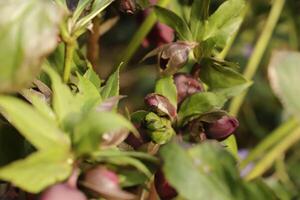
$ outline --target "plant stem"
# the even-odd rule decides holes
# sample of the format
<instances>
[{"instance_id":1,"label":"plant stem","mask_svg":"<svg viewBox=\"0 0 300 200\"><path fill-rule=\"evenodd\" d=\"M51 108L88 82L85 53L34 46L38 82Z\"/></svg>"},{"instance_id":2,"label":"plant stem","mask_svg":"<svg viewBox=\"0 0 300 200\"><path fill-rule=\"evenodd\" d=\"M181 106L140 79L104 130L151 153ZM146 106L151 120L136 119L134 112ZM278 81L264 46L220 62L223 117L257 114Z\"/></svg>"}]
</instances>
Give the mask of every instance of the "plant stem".
<instances>
[{"instance_id":1,"label":"plant stem","mask_svg":"<svg viewBox=\"0 0 300 200\"><path fill-rule=\"evenodd\" d=\"M242 169L248 165L250 163L254 161L260 157L269 149L274 145L280 141L287 135L296 128L300 125L298 119L292 118L286 122L284 123L275 130L272 133L253 149L247 157L246 159L241 162L240 167Z\"/></svg>"},{"instance_id":2,"label":"plant stem","mask_svg":"<svg viewBox=\"0 0 300 200\"><path fill-rule=\"evenodd\" d=\"M261 159L249 173L245 178L247 180L251 180L262 175L265 171L271 167L274 161L279 157L293 145L299 141L300 139L300 127L297 128L297 129L292 132L288 135L282 140L270 151Z\"/></svg>"},{"instance_id":3,"label":"plant stem","mask_svg":"<svg viewBox=\"0 0 300 200\"><path fill-rule=\"evenodd\" d=\"M121 62L125 63L123 65L124 68L127 65L143 40L147 35L150 31L156 22L156 16L154 12L152 11L145 20L140 27L131 40L131 41L127 47L124 51L121 57L116 64L116 66L119 66L120 61ZM157 4L158 5L164 7L171 1L169 0L159 0Z\"/></svg>"},{"instance_id":4,"label":"plant stem","mask_svg":"<svg viewBox=\"0 0 300 200\"><path fill-rule=\"evenodd\" d=\"M285 0L275 0L272 6L270 14L268 18L264 29L256 44L253 52L244 72L244 76L248 79L251 80L256 72L259 65L266 49L279 18L285 2ZM245 97L247 93L247 91L246 91L240 95L235 97L231 102L229 108L230 113L235 116L237 115Z\"/></svg>"},{"instance_id":5,"label":"plant stem","mask_svg":"<svg viewBox=\"0 0 300 200\"><path fill-rule=\"evenodd\" d=\"M70 42L65 42L65 51L64 68L63 80L66 84L67 83L70 77L71 72L71 68L73 59L73 56L75 48L75 41L68 41Z\"/></svg>"}]
</instances>

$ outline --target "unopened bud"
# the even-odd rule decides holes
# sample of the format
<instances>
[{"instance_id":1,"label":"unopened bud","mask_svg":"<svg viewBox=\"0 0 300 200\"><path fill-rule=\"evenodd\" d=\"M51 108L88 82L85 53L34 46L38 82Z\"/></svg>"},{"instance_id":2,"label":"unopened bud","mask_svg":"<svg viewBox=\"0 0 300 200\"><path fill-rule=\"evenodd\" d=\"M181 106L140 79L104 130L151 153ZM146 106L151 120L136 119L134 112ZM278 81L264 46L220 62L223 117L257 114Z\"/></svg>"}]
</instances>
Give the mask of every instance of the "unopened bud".
<instances>
[{"instance_id":1,"label":"unopened bud","mask_svg":"<svg viewBox=\"0 0 300 200\"><path fill-rule=\"evenodd\" d=\"M67 184L63 183L59 184L52 186L44 192L42 194L40 198L40 200L87 200L86 196L80 191L77 189L72 187Z\"/></svg>"},{"instance_id":2,"label":"unopened bud","mask_svg":"<svg viewBox=\"0 0 300 200\"><path fill-rule=\"evenodd\" d=\"M177 196L177 192L176 191L167 181L162 171L160 170L157 171L159 172L156 172L154 181L156 190L158 194L161 199L166 200L172 199Z\"/></svg>"},{"instance_id":3,"label":"unopened bud","mask_svg":"<svg viewBox=\"0 0 300 200\"><path fill-rule=\"evenodd\" d=\"M135 0L120 0L119 7L120 10L125 13L130 14L134 14L136 12L137 8L137 6Z\"/></svg>"},{"instance_id":4,"label":"unopened bud","mask_svg":"<svg viewBox=\"0 0 300 200\"><path fill-rule=\"evenodd\" d=\"M239 124L238 120L234 117L228 116L226 115L224 116L218 120L212 123L207 123L205 126L205 132L208 138L213 139L219 140L223 140L230 136L235 130L239 125Z\"/></svg>"},{"instance_id":5,"label":"unopened bud","mask_svg":"<svg viewBox=\"0 0 300 200\"><path fill-rule=\"evenodd\" d=\"M178 73L174 75L174 80L177 90L177 97L178 103L182 102L185 98L195 93L203 91L203 87L201 83L196 79L190 75L185 73Z\"/></svg>"}]
</instances>

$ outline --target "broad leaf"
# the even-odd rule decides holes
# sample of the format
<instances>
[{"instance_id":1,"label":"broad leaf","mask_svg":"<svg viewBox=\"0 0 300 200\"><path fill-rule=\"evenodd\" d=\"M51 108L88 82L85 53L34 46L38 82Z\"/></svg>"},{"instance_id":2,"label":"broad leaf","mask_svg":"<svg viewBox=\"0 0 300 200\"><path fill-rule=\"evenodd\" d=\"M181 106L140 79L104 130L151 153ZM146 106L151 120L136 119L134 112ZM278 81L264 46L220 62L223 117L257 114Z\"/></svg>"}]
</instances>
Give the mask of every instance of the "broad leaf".
<instances>
[{"instance_id":1,"label":"broad leaf","mask_svg":"<svg viewBox=\"0 0 300 200\"><path fill-rule=\"evenodd\" d=\"M0 169L0 179L3 180L8 181L28 192L34 193L38 193L47 187L51 185L64 180L68 178L72 170L72 156L68 153L59 151L53 147L48 149L48 151L42 151L34 153L28 157L23 160L19 160L12 163Z\"/></svg>"},{"instance_id":2,"label":"broad leaf","mask_svg":"<svg viewBox=\"0 0 300 200\"><path fill-rule=\"evenodd\" d=\"M192 34L188 26L185 21L176 14L173 12L167 9L157 6L156 7L155 5L154 10L158 18L158 20L174 29L177 33L180 40L188 41L192 41Z\"/></svg>"},{"instance_id":3,"label":"broad leaf","mask_svg":"<svg viewBox=\"0 0 300 200\"><path fill-rule=\"evenodd\" d=\"M187 118L196 117L198 117L205 113L213 111L219 109L223 106L226 101L226 97L225 99L224 96L210 92L201 92L193 95L185 99L180 107L178 114L178 117L179 123L183 123Z\"/></svg>"},{"instance_id":4,"label":"broad leaf","mask_svg":"<svg viewBox=\"0 0 300 200\"><path fill-rule=\"evenodd\" d=\"M155 91L155 93L162 95L168 99L176 109L177 105L177 91L176 86L175 84L172 76L167 76L160 79L156 82Z\"/></svg>"},{"instance_id":5,"label":"broad leaf","mask_svg":"<svg viewBox=\"0 0 300 200\"><path fill-rule=\"evenodd\" d=\"M197 40L197 38L201 38L205 30L205 24L209 14L209 10L210 0L194 0L192 5L190 19L190 23L191 31L195 40Z\"/></svg>"},{"instance_id":6,"label":"broad leaf","mask_svg":"<svg viewBox=\"0 0 300 200\"><path fill-rule=\"evenodd\" d=\"M229 98L237 95L243 91L251 85L252 83L246 79L239 73L233 69L234 68L228 66L223 62L216 61L212 61L206 60L208 61L204 61L204 63L201 67L201 71L200 76L201 80L208 85L209 89L209 90L220 93Z\"/></svg>"},{"instance_id":7,"label":"broad leaf","mask_svg":"<svg viewBox=\"0 0 300 200\"><path fill-rule=\"evenodd\" d=\"M117 96L119 95L119 76L120 68L122 64L118 67L118 68L108 79L105 85L102 89L101 91L101 95L103 99L104 100L110 97Z\"/></svg>"},{"instance_id":8,"label":"broad leaf","mask_svg":"<svg viewBox=\"0 0 300 200\"><path fill-rule=\"evenodd\" d=\"M40 70L41 64L44 57L54 50L57 44L58 28L62 14L53 2L49 1L33 0L9 0L0 2L0 61L0 91L5 92L12 91L16 91L30 83Z\"/></svg>"},{"instance_id":9,"label":"broad leaf","mask_svg":"<svg viewBox=\"0 0 300 200\"><path fill-rule=\"evenodd\" d=\"M111 131L120 130L118 129L125 128L136 133L136 130L131 123L122 116L116 113L110 112L98 112L94 111L96 112L91 112L84 116L81 121L76 124L74 130L73 141L77 154L83 154L90 153L98 149L101 141L102 135Z\"/></svg>"},{"instance_id":10,"label":"broad leaf","mask_svg":"<svg viewBox=\"0 0 300 200\"><path fill-rule=\"evenodd\" d=\"M300 94L300 86L299 88L300 82L299 76L300 70L300 53L296 52L286 51L277 51L273 53L271 61L269 65L269 76L271 83L272 88L283 104L286 110L295 115L299 118L300 116L300 103L299 99L298 94Z\"/></svg>"},{"instance_id":11,"label":"broad leaf","mask_svg":"<svg viewBox=\"0 0 300 200\"><path fill-rule=\"evenodd\" d=\"M42 114L36 110L28 104L14 97L4 96L0 96L0 106L1 112L11 124L15 126L25 138L37 148L39 149L66 148L70 147L69 140L65 134L60 130L54 122L49 120Z\"/></svg>"}]
</instances>

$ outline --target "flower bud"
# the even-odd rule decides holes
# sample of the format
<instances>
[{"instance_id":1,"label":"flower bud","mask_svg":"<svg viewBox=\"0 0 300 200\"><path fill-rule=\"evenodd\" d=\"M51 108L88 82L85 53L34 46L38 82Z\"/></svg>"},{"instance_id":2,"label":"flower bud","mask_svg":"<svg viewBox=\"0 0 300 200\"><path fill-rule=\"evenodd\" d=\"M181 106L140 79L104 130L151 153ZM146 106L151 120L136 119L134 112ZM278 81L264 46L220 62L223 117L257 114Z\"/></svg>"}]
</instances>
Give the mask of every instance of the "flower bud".
<instances>
[{"instance_id":1,"label":"flower bud","mask_svg":"<svg viewBox=\"0 0 300 200\"><path fill-rule=\"evenodd\" d=\"M205 132L208 138L210 139L223 140L230 136L235 130L239 125L239 124L238 120L234 117L228 116L226 115L214 122L205 124Z\"/></svg>"},{"instance_id":2,"label":"flower bud","mask_svg":"<svg viewBox=\"0 0 300 200\"><path fill-rule=\"evenodd\" d=\"M44 192L42 194L40 198L40 200L87 200L86 196L80 191L77 189L72 187L65 183L60 183L62 184L59 184L52 186Z\"/></svg>"},{"instance_id":3,"label":"flower bud","mask_svg":"<svg viewBox=\"0 0 300 200\"><path fill-rule=\"evenodd\" d=\"M100 194L104 197L108 199L122 199L126 200L133 199L134 197L135 196L131 194L122 190L121 189L119 185L119 179L116 173L110 170L103 166L98 166L94 168L93 168L86 173L84 178L84 182L83 185L88 188Z\"/></svg>"},{"instance_id":4,"label":"flower bud","mask_svg":"<svg viewBox=\"0 0 300 200\"><path fill-rule=\"evenodd\" d=\"M175 73L180 69L187 63L189 56L190 51L198 44L194 42L178 41L179 42L168 43L170 44L163 45L147 54L144 58L143 60L144 60L155 55L159 56L158 57L158 63L159 69L162 75L171 75Z\"/></svg>"},{"instance_id":5,"label":"flower bud","mask_svg":"<svg viewBox=\"0 0 300 200\"><path fill-rule=\"evenodd\" d=\"M173 198L177 196L177 192L176 191L167 181L162 171L160 170L159 170L155 173L155 177L154 181L156 190L160 198L164 200L168 200Z\"/></svg>"},{"instance_id":6,"label":"flower bud","mask_svg":"<svg viewBox=\"0 0 300 200\"><path fill-rule=\"evenodd\" d=\"M158 94L153 93L147 95L144 100L145 100L145 104L149 106L153 111L162 116L168 115L166 116L168 116L172 119L176 117L177 114L176 109L170 102L167 98L163 96Z\"/></svg>"},{"instance_id":7,"label":"flower bud","mask_svg":"<svg viewBox=\"0 0 300 200\"><path fill-rule=\"evenodd\" d=\"M152 112L151 112L146 115L144 122L147 132L149 135L152 141L158 144L164 144L170 140L175 133L175 132L172 127L171 121L170 121L167 119L159 116Z\"/></svg>"},{"instance_id":8,"label":"flower bud","mask_svg":"<svg viewBox=\"0 0 300 200\"><path fill-rule=\"evenodd\" d=\"M174 75L174 80L177 90L177 97L178 103L182 102L185 98L195 93L203 91L203 87L199 81L191 76L191 75L184 73L178 73Z\"/></svg>"},{"instance_id":9,"label":"flower bud","mask_svg":"<svg viewBox=\"0 0 300 200\"><path fill-rule=\"evenodd\" d=\"M135 0L120 0L119 5L119 9L123 12L129 14L134 14L137 9L137 8Z\"/></svg>"}]
</instances>

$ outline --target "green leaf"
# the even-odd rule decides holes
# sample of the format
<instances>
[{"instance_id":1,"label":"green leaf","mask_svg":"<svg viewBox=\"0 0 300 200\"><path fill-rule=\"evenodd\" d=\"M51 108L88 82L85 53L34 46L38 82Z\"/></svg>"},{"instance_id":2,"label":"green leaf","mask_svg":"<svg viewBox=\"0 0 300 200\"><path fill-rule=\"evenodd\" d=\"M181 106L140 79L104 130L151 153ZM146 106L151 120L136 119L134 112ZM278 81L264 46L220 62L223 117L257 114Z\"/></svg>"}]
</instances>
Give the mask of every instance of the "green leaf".
<instances>
[{"instance_id":1,"label":"green leaf","mask_svg":"<svg viewBox=\"0 0 300 200\"><path fill-rule=\"evenodd\" d=\"M101 85L101 80L96 72L92 69L89 69L85 72L84 77L86 78L95 85L95 87L99 89Z\"/></svg>"},{"instance_id":2,"label":"green leaf","mask_svg":"<svg viewBox=\"0 0 300 200\"><path fill-rule=\"evenodd\" d=\"M194 0L192 5L190 19L190 23L191 31L193 35L194 40L197 41L197 38L201 38L204 33L205 29L205 24L209 14L209 10L210 0Z\"/></svg>"},{"instance_id":3,"label":"green leaf","mask_svg":"<svg viewBox=\"0 0 300 200\"><path fill-rule=\"evenodd\" d=\"M4 96L0 96L0 103L1 113L6 117L8 121L16 127L24 137L38 149L69 148L69 140L65 134L60 130L54 122L49 120L31 106L28 104L14 97Z\"/></svg>"},{"instance_id":4,"label":"green leaf","mask_svg":"<svg viewBox=\"0 0 300 200\"><path fill-rule=\"evenodd\" d=\"M0 61L0 92L7 92L16 91L28 85L39 72L43 58L51 52L57 46L58 28L62 14L56 5L52 1L29 0L9 0L0 2Z\"/></svg>"},{"instance_id":5,"label":"green leaf","mask_svg":"<svg viewBox=\"0 0 300 200\"><path fill-rule=\"evenodd\" d=\"M198 117L203 114L219 109L223 106L226 101L226 97L225 99L224 96L210 92L200 92L202 93L197 93L193 95L192 95L185 99L180 107L178 114L178 117L179 123L183 123L187 118L194 117Z\"/></svg>"},{"instance_id":6,"label":"green leaf","mask_svg":"<svg viewBox=\"0 0 300 200\"><path fill-rule=\"evenodd\" d=\"M269 80L270 78L272 88L278 97L281 101L285 109L292 114L299 118L300 116L300 103L299 99L298 94L300 94L300 81L299 77L300 69L299 65L300 61L300 53L296 52L288 51L277 51L273 53L271 61L269 65Z\"/></svg>"},{"instance_id":7,"label":"green leaf","mask_svg":"<svg viewBox=\"0 0 300 200\"><path fill-rule=\"evenodd\" d=\"M78 154L85 154L90 153L98 149L101 141L101 136L105 133L123 128L125 128L135 133L137 132L133 125L122 116L116 113L110 112L98 112L94 111L96 112L91 112L86 115L88 116L83 116L82 120L76 124L74 130L73 141L75 149Z\"/></svg>"},{"instance_id":8,"label":"green leaf","mask_svg":"<svg viewBox=\"0 0 300 200\"><path fill-rule=\"evenodd\" d=\"M78 81L78 87L79 91L76 95L76 97L80 99L79 101L82 102L83 106L82 110L88 111L92 108L93 108L100 103L102 99L99 92L97 87L90 81L86 78L77 73Z\"/></svg>"},{"instance_id":9,"label":"green leaf","mask_svg":"<svg viewBox=\"0 0 300 200\"><path fill-rule=\"evenodd\" d=\"M44 70L49 76L51 80L53 94L53 98L52 103L54 111L61 125L63 125L71 118L76 116L76 113L80 113L79 112L81 108L80 104L74 96L68 86L63 83L60 77L51 67L46 64L44 66Z\"/></svg>"},{"instance_id":10,"label":"green leaf","mask_svg":"<svg viewBox=\"0 0 300 200\"><path fill-rule=\"evenodd\" d=\"M79 20L77 22L75 26L74 30L85 29L90 22L91 24L91 20L95 17L101 12L115 0L94 0L91 8L90 12ZM82 0L85 1L87 0Z\"/></svg>"},{"instance_id":11,"label":"green leaf","mask_svg":"<svg viewBox=\"0 0 300 200\"><path fill-rule=\"evenodd\" d=\"M74 11L71 19L73 23L76 23L79 18L82 14L84 10L88 8L88 7L92 2L92 0L79 0L76 8L75 11Z\"/></svg>"},{"instance_id":12,"label":"green leaf","mask_svg":"<svg viewBox=\"0 0 300 200\"><path fill-rule=\"evenodd\" d=\"M185 21L176 14L173 12L165 8L157 6L156 7L155 5L154 10L157 16L158 20L174 29L177 33L180 40L188 41L192 41L192 34L188 26Z\"/></svg>"},{"instance_id":13,"label":"green leaf","mask_svg":"<svg viewBox=\"0 0 300 200\"><path fill-rule=\"evenodd\" d=\"M116 71L109 77L104 87L103 87L101 91L101 95L103 99L104 100L110 98L108 97L118 96L119 94L119 78L120 68L122 64L120 64L120 65Z\"/></svg>"},{"instance_id":14,"label":"green leaf","mask_svg":"<svg viewBox=\"0 0 300 200\"><path fill-rule=\"evenodd\" d=\"M156 82L155 91L155 93L165 96L172 104L176 109L177 106L177 92L176 85L175 85L173 80L173 76L167 76L160 79Z\"/></svg>"},{"instance_id":15,"label":"green leaf","mask_svg":"<svg viewBox=\"0 0 300 200\"><path fill-rule=\"evenodd\" d=\"M233 185L226 185L220 176L215 170L223 171L223 167L220 162L219 164L218 159L222 158L223 162L233 162L227 160L230 156L225 154L227 157L217 156L215 148L221 148L214 145L207 144L199 145L190 151L192 152L188 152L178 145L173 143L169 143L161 149L160 154L162 157L164 162L163 169L165 175L170 184L178 191L180 195L186 199L190 200L201 199L207 199L207 197L212 200L232 200L234 199L230 192L230 188ZM218 158L215 161L214 158L209 158L213 153ZM198 153L202 151L202 155ZM217 166L212 165L217 163ZM230 177L231 173L227 175ZM203 151L204 149L209 151ZM209 156L205 155L209 153ZM234 165L230 166L233 167Z\"/></svg>"},{"instance_id":16,"label":"green leaf","mask_svg":"<svg viewBox=\"0 0 300 200\"><path fill-rule=\"evenodd\" d=\"M59 151L53 147L46 151L42 151L34 153L25 159L16 161L0 169L0 179L3 180L8 181L28 192L33 193L38 193L47 187L51 185L64 180L68 178L72 170L72 156L68 153Z\"/></svg>"},{"instance_id":17,"label":"green leaf","mask_svg":"<svg viewBox=\"0 0 300 200\"><path fill-rule=\"evenodd\" d=\"M232 36L238 29L242 21L242 17L241 13L242 13L245 6L245 1L243 0L228 0L222 4L208 19L208 22L205 30L205 34L203 38L202 37L202 41L209 40L207 39L213 40L216 46L217 47L222 48L225 46Z\"/></svg>"},{"instance_id":18,"label":"green leaf","mask_svg":"<svg viewBox=\"0 0 300 200\"><path fill-rule=\"evenodd\" d=\"M252 83L245 78L239 73L235 71L232 67L226 66L230 63L226 63L221 61L205 59L203 62L204 62L203 66L201 66L201 70L200 77L203 82L206 83L211 91L220 93L228 98L235 96L239 94L251 85Z\"/></svg>"}]
</instances>

